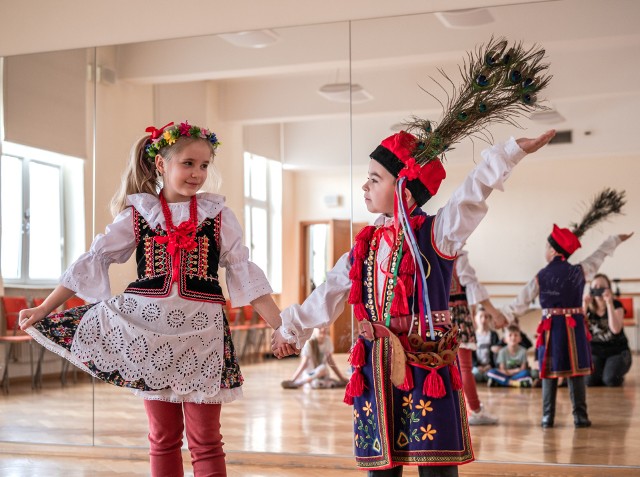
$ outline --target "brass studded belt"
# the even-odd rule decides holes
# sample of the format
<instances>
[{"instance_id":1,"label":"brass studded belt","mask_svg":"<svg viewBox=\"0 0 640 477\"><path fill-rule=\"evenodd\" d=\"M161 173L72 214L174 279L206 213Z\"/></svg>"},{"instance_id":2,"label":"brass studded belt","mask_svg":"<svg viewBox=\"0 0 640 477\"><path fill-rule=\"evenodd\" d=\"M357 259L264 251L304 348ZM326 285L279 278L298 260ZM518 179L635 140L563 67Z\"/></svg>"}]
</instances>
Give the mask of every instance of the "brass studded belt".
<instances>
[{"instance_id":1,"label":"brass studded belt","mask_svg":"<svg viewBox=\"0 0 640 477\"><path fill-rule=\"evenodd\" d=\"M581 307L577 308L546 308L542 309L542 314L545 316L568 315L579 314L584 314L584 309Z\"/></svg>"}]
</instances>

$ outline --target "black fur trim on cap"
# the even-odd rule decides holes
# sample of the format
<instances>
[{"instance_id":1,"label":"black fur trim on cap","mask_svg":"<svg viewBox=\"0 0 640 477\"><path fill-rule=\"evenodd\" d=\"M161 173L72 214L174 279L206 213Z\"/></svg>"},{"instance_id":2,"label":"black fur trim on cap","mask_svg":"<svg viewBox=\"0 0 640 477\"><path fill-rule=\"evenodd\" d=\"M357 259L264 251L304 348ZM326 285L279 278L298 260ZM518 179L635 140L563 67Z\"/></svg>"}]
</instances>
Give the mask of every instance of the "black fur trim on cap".
<instances>
[{"instance_id":1,"label":"black fur trim on cap","mask_svg":"<svg viewBox=\"0 0 640 477\"><path fill-rule=\"evenodd\" d=\"M405 166L403 162L398 159L396 155L380 144L370 155L370 157L378 162L389 172L395 177L397 178L400 172ZM428 190L418 178L407 182L407 186L418 206L421 207L432 197Z\"/></svg>"},{"instance_id":2,"label":"black fur trim on cap","mask_svg":"<svg viewBox=\"0 0 640 477\"><path fill-rule=\"evenodd\" d=\"M547 239L549 243L554 250L559 253L565 257L565 259L569 258L571 254L564 250L550 234Z\"/></svg>"}]
</instances>

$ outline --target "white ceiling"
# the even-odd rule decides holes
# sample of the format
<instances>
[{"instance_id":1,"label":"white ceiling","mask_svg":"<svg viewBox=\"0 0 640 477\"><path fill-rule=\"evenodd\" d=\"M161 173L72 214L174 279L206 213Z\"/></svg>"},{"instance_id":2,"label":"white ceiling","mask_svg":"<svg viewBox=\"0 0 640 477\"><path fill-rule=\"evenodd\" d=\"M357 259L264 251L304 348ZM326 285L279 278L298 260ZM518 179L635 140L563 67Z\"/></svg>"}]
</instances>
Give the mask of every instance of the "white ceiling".
<instances>
[{"instance_id":1,"label":"white ceiling","mask_svg":"<svg viewBox=\"0 0 640 477\"><path fill-rule=\"evenodd\" d=\"M71 39L64 25L68 18L52 12L57 20L57 34L47 33L49 26L17 46L31 25L18 31L5 15L0 15L0 52L7 52L120 43L115 70L119 82L156 83L202 80L218 80L227 105L222 112L223 119L252 123L283 123L289 136L298 138L287 142L285 163L293 167L346 164L350 151L343 146L348 140L348 105L327 102L315 92L324 83L354 79L375 97L371 102L353 105L353 161L365 162L369 153L381 138L392 133L390 127L413 114L437 120L442 114L438 103L420 90L420 86L443 98L440 88L428 78L438 76L437 68L443 68L455 81L458 67L466 52L494 35L531 45L536 43L545 47L553 80L545 93L546 105L556 108L566 121L550 125L521 121L530 136L550 127L573 130L573 143L545 149L543 156L571 158L634 155L640 150L635 140L635 119L640 108L640 0L566 0L534 2L476 0L455 2L457 8L487 5L496 22L473 29L448 29L432 14L417 14L450 8L451 1L338 1L312 2L263 0L259 2L185 2L193 7L185 20L171 23L159 20L166 11L179 21L187 9L176 10L175 2L155 1L153 16L146 12L135 38L127 25L137 12L104 13L100 21L79 2L67 0L66 4L76 4L74 30L82 32ZM272 26L282 39L271 47L257 50L239 49L213 35L192 37L197 35ZM448 161L469 160L474 146L468 141L449 154ZM491 129L497 139L520 132L511 127L495 127ZM26 3L0 0L3 12L14 12ZM121 44L125 42L165 37L186 38L143 43ZM117 20L117 40L106 34L105 25L112 25ZM314 138L323 143L323 148L307 147ZM83 19L85 14L95 26L89 32ZM350 19L354 22L323 23L329 21ZM202 16L210 19L206 27L202 23ZM36 44L48 36L46 44ZM483 145L475 144L475 153ZM91 3L98 10L104 6Z\"/></svg>"}]
</instances>

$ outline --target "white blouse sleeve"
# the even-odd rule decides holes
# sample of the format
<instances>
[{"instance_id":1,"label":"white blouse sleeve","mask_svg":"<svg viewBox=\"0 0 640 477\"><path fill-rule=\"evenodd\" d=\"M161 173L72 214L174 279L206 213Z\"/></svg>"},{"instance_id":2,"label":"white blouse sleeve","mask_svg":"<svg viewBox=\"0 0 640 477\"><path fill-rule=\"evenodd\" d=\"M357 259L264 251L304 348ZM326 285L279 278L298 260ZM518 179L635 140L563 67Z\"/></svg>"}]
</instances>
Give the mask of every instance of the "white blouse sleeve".
<instances>
[{"instance_id":1,"label":"white blouse sleeve","mask_svg":"<svg viewBox=\"0 0 640 477\"><path fill-rule=\"evenodd\" d=\"M331 271L327 273L326 281L317 287L301 305L297 304L292 305L281 312L282 324L279 330L284 338L290 343L295 343L299 350L312 335L314 328L319 328L327 326L334 322L341 314L350 291L351 283L349 276L350 265L349 260L349 254L345 253L338 261Z\"/></svg>"},{"instance_id":2,"label":"white blouse sleeve","mask_svg":"<svg viewBox=\"0 0 640 477\"><path fill-rule=\"evenodd\" d=\"M238 307L246 305L257 298L272 293L272 289L263 271L255 264L249 260L249 249L244 245L242 229L236 217L228 207L224 207L221 212L220 249L220 266L226 268L226 282L231 302L233 307Z\"/></svg>"},{"instance_id":3,"label":"white blouse sleeve","mask_svg":"<svg viewBox=\"0 0 640 477\"><path fill-rule=\"evenodd\" d=\"M612 235L605 240L598 248L595 252L581 262L580 263L585 275L586 281L591 281L597 272L607 256L612 256L614 251L622 242L618 235Z\"/></svg>"},{"instance_id":4,"label":"white blouse sleeve","mask_svg":"<svg viewBox=\"0 0 640 477\"><path fill-rule=\"evenodd\" d=\"M454 256L457 251L461 249L469 236L477 227L488 211L486 200L494 189L504 190L504 183L510 175L513 169L526 154L518 145L516 141L512 136L506 143L494 145L482 151L483 161L474 168L464 181L455 191L444 207L437 212L434 225L434 238L438 248L445 255Z\"/></svg>"},{"instance_id":5,"label":"white blouse sleeve","mask_svg":"<svg viewBox=\"0 0 640 477\"><path fill-rule=\"evenodd\" d=\"M124 263L129 259L136 247L135 236L132 219L132 208L128 207L116 217L113 223L107 226L104 234L97 235L93 241L89 251L83 254L64 272L59 281L61 285L74 291L81 298L89 302L96 302L111 298L111 292L108 273L109 266L113 263Z\"/></svg>"},{"instance_id":6,"label":"white blouse sleeve","mask_svg":"<svg viewBox=\"0 0 640 477\"><path fill-rule=\"evenodd\" d=\"M520 316L527 312L531 304L539 294L539 287L537 277L533 277L519 293L515 299L508 305L501 307L500 310L505 316L510 323Z\"/></svg>"},{"instance_id":7,"label":"white blouse sleeve","mask_svg":"<svg viewBox=\"0 0 640 477\"><path fill-rule=\"evenodd\" d=\"M468 304L473 305L489 298L489 294L487 290L478 280L474 269L470 264L468 258L468 252L465 250L461 250L458 254L455 266L461 285L465 287Z\"/></svg>"}]
</instances>

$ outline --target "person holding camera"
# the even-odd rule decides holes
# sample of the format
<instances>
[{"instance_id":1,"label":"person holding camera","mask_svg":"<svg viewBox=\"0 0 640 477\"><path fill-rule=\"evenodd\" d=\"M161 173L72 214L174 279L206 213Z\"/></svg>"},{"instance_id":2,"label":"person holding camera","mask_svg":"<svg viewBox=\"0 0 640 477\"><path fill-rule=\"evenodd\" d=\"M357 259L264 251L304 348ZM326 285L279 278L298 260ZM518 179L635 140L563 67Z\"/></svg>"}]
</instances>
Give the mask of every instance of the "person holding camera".
<instances>
[{"instance_id":1,"label":"person holding camera","mask_svg":"<svg viewBox=\"0 0 640 477\"><path fill-rule=\"evenodd\" d=\"M592 337L591 344L592 374L586 378L586 386L600 386L604 385L609 387L622 386L624 379L624 375L629 371L632 361L631 351L624 330L624 308L620 301L615 299L611 288L611 282L606 274L596 274L591 283L589 293L585 295L584 299L587 321Z\"/></svg>"}]
</instances>

